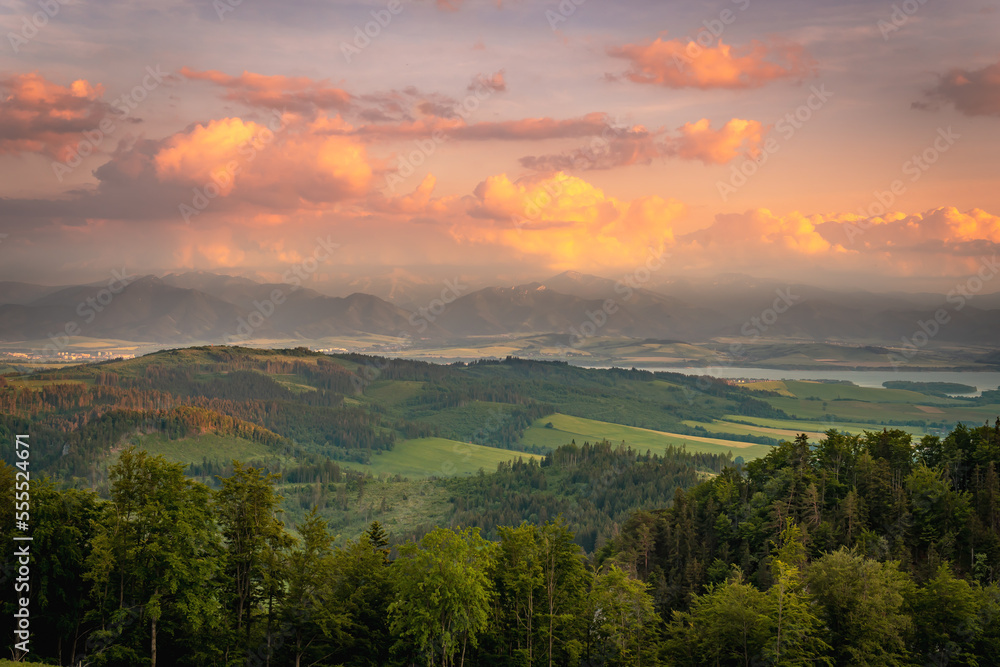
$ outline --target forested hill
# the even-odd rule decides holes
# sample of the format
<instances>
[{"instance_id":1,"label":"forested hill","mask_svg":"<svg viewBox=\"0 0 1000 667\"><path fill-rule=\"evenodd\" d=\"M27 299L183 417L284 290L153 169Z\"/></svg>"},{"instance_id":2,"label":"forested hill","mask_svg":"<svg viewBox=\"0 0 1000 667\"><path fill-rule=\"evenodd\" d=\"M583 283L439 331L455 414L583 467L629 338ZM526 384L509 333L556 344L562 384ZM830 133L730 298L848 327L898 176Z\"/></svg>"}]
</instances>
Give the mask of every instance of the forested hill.
<instances>
[{"instance_id":1,"label":"forested hill","mask_svg":"<svg viewBox=\"0 0 1000 667\"><path fill-rule=\"evenodd\" d=\"M405 439L434 436L502 448L543 452L521 442L523 433L536 419L557 412L624 425L680 432L690 431L684 420L710 421L725 414L780 417L782 413L748 391L720 382L694 379L682 375L618 369L590 370L559 363L513 359L443 365L349 354L330 356L299 348L291 350L264 350L217 346L164 351L142 357L19 376L0 376L0 435L29 428L34 438L35 468L66 478L79 477L92 486L101 482L109 451L128 443L134 434L157 434L170 441L209 432L261 444L254 454L276 468L293 461L318 463L328 459L365 463ZM720 437L736 440L748 438L723 432Z\"/></svg>"},{"instance_id":2,"label":"forested hill","mask_svg":"<svg viewBox=\"0 0 1000 667\"><path fill-rule=\"evenodd\" d=\"M899 430L850 436L832 431L816 448L801 439L783 444L766 457L748 463L742 473L733 469L687 490L678 490L669 509L634 514L619 535L598 554L595 565L604 569L616 564L646 583L665 622L665 650L677 665L726 664L798 664L825 659L836 665L1000 664L1000 418L995 425L969 429L961 425L944 438L926 436L917 442Z\"/></svg>"}]
</instances>

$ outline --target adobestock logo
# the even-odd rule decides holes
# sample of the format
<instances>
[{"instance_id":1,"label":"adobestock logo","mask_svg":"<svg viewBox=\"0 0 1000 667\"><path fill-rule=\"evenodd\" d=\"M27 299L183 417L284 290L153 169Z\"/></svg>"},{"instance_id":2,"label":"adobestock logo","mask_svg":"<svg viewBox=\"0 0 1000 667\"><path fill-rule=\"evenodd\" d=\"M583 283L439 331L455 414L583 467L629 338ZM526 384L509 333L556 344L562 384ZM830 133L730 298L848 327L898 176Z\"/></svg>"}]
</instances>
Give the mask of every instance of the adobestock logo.
<instances>
[{"instance_id":1,"label":"adobestock logo","mask_svg":"<svg viewBox=\"0 0 1000 667\"><path fill-rule=\"evenodd\" d=\"M454 281L446 280L445 287L441 292L440 298L435 298L425 307L421 307L409 317L409 322L416 330L418 334L423 333L427 330L428 324L433 322L445 312L447 305L455 301L467 290L468 286L461 283L457 276Z\"/></svg>"},{"instance_id":2,"label":"adobestock logo","mask_svg":"<svg viewBox=\"0 0 1000 667\"><path fill-rule=\"evenodd\" d=\"M804 103L788 112L774 124L775 131L780 134L783 141L787 142L814 117L815 113L822 109L834 94L823 84L810 86L810 93ZM723 202L727 202L730 196L734 194L748 182L771 157L779 151L782 145L774 136L768 136L758 154L753 159L746 159L739 165L732 165L729 179L717 181L716 186Z\"/></svg>"},{"instance_id":3,"label":"adobestock logo","mask_svg":"<svg viewBox=\"0 0 1000 667\"><path fill-rule=\"evenodd\" d=\"M402 13L404 7L401 0L389 0L385 9L371 10L370 14L374 20L366 22L363 27L359 25L354 25L354 37L351 43L342 40L339 47L345 59L348 64L365 49L391 24L394 17Z\"/></svg>"},{"instance_id":4,"label":"adobestock logo","mask_svg":"<svg viewBox=\"0 0 1000 667\"><path fill-rule=\"evenodd\" d=\"M940 308L928 320L917 320L916 328L911 335L902 337L900 354L891 353L887 356L893 368L897 369L915 357L917 353L942 331L944 327L952 321L952 315L944 308ZM980 265L975 274L954 286L946 296L946 303L950 304L953 312L960 312L1000 271L1000 262L995 254L990 258L980 258Z\"/></svg>"},{"instance_id":5,"label":"adobestock logo","mask_svg":"<svg viewBox=\"0 0 1000 667\"><path fill-rule=\"evenodd\" d=\"M249 341L257 330L264 325L269 318L273 316L279 306L288 298L284 289L276 288L262 301L253 300L254 307L246 317L238 317L236 333L226 337L227 344L237 344ZM320 263L330 261L334 251L342 246L331 241L328 235L325 239L319 238L311 256L296 264L284 273L283 281L290 286L289 293L298 290L306 279L318 270Z\"/></svg>"},{"instance_id":6,"label":"adobestock logo","mask_svg":"<svg viewBox=\"0 0 1000 667\"><path fill-rule=\"evenodd\" d=\"M38 0L37 5L42 9L29 16L22 17L22 23L20 31L16 33L12 31L7 34L8 40L15 54L19 53L22 46L26 45L32 39L39 34L39 31L47 25L51 19L56 17L63 6L70 4L68 0Z\"/></svg>"},{"instance_id":7,"label":"adobestock logo","mask_svg":"<svg viewBox=\"0 0 1000 667\"><path fill-rule=\"evenodd\" d=\"M122 292L131 283L136 280L136 275L129 275L124 265L121 271L115 270L111 272L112 278L108 281L106 286L93 295L87 297L78 304L75 311L85 324L92 324L100 313L104 312L118 294ZM82 328L76 320L69 320L63 327L61 332L48 334L51 343L45 345L43 351L54 357L59 352L63 351L70 345L71 337L82 335Z\"/></svg>"}]
</instances>

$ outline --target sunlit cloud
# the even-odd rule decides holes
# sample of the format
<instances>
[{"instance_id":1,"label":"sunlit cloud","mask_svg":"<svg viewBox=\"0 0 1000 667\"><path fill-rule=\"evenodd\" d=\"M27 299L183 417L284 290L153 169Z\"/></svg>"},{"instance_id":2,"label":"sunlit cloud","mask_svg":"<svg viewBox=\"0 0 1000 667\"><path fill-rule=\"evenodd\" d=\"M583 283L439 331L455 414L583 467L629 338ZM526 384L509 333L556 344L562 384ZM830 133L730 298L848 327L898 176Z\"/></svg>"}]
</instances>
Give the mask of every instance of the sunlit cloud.
<instances>
[{"instance_id":1,"label":"sunlit cloud","mask_svg":"<svg viewBox=\"0 0 1000 667\"><path fill-rule=\"evenodd\" d=\"M40 153L61 160L67 159L78 144L84 140L83 132L95 130L105 117L119 118L121 113L102 99L104 86L79 79L66 86L55 84L36 72L0 78L0 154Z\"/></svg>"},{"instance_id":2,"label":"sunlit cloud","mask_svg":"<svg viewBox=\"0 0 1000 667\"><path fill-rule=\"evenodd\" d=\"M765 131L761 123L757 121L733 118L718 130L713 130L708 119L686 124L678 130L678 136L667 139L666 152L684 159L701 161L707 164L724 164L742 155L754 156L759 151L764 139Z\"/></svg>"},{"instance_id":3,"label":"sunlit cloud","mask_svg":"<svg viewBox=\"0 0 1000 667\"><path fill-rule=\"evenodd\" d=\"M603 190L577 177L557 173L552 176L511 181L505 174L491 177L479 184L467 208L469 219L457 221L452 228L453 237L463 243L484 243L510 247L520 254L534 257L553 269L586 266L596 269L618 268L642 261L651 253L658 254L673 241L672 223L684 213L685 207L679 202L654 196L622 201L605 194Z\"/></svg>"},{"instance_id":4,"label":"sunlit cloud","mask_svg":"<svg viewBox=\"0 0 1000 667\"><path fill-rule=\"evenodd\" d=\"M773 81L787 79L800 80L813 72L813 61L800 44L774 40L768 42L752 41L743 47L734 47L719 41L716 45L703 47L696 43L677 39L669 40L658 38L652 42L624 45L607 49L610 56L628 61L631 67L620 76L638 84L652 84L672 88L756 88Z\"/></svg>"},{"instance_id":5,"label":"sunlit cloud","mask_svg":"<svg viewBox=\"0 0 1000 667\"><path fill-rule=\"evenodd\" d=\"M304 113L320 110L345 110L351 105L352 97L349 93L324 81L316 81L306 77L292 77L277 75L264 75L247 71L238 76L232 76L215 70L199 71L184 66L179 73L187 79L209 82L224 89L224 99L263 109Z\"/></svg>"}]
</instances>

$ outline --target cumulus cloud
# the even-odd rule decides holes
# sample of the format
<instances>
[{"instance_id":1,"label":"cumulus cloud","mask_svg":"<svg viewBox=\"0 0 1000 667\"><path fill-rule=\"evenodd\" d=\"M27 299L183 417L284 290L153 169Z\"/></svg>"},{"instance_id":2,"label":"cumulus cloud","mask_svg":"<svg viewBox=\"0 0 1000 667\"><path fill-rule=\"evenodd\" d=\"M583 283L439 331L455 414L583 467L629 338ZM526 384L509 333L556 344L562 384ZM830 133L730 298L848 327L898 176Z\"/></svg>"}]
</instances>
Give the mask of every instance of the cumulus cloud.
<instances>
[{"instance_id":1,"label":"cumulus cloud","mask_svg":"<svg viewBox=\"0 0 1000 667\"><path fill-rule=\"evenodd\" d=\"M356 139L335 132L350 129L340 118L321 117L307 122L298 122L292 117L284 117L269 127L237 118L215 120L169 137L153 158L157 174L161 179L183 182L196 186L216 181L224 198L234 195L243 200L272 208L295 208L300 206L335 202L364 196L374 173L365 149Z\"/></svg>"},{"instance_id":2,"label":"cumulus cloud","mask_svg":"<svg viewBox=\"0 0 1000 667\"><path fill-rule=\"evenodd\" d=\"M926 100L913 103L916 108L933 108L941 104L951 104L960 112L969 116L1000 116L1000 61L977 70L961 69L953 69L941 76L937 84L926 92Z\"/></svg>"},{"instance_id":3,"label":"cumulus cloud","mask_svg":"<svg viewBox=\"0 0 1000 667\"><path fill-rule=\"evenodd\" d=\"M110 115L114 118L121 116L111 105L101 100L104 90L100 84L95 85L81 79L64 86L49 81L36 72L0 79L0 154L41 153L60 160L68 159L77 145L83 140L83 132L97 128L101 120Z\"/></svg>"},{"instance_id":4,"label":"cumulus cloud","mask_svg":"<svg viewBox=\"0 0 1000 667\"><path fill-rule=\"evenodd\" d=\"M677 136L668 138L666 145L667 154L690 160L699 160L707 164L724 164L741 155L755 156L759 151L764 139L765 131L761 123L757 121L733 118L718 130L713 130L708 119L702 119L694 123L688 123L679 128Z\"/></svg>"},{"instance_id":5,"label":"cumulus cloud","mask_svg":"<svg viewBox=\"0 0 1000 667\"><path fill-rule=\"evenodd\" d=\"M283 216L327 209L340 204L365 200L376 168L362 143L348 134L350 127L341 118L322 115L309 121L293 114L276 116L262 123L231 116L197 124L159 140L144 139L120 146L109 161L94 171L98 185L53 200L0 200L0 217L11 214L20 218L142 220L180 220L182 204L198 209L194 202L211 200L211 217L230 215L246 224L273 224Z\"/></svg>"},{"instance_id":6,"label":"cumulus cloud","mask_svg":"<svg viewBox=\"0 0 1000 667\"><path fill-rule=\"evenodd\" d=\"M680 242L697 247L705 251L721 251L758 252L762 250L775 250L781 253L805 254L810 255L827 252L835 248L816 228L826 219L820 215L808 216L796 212L781 217L766 209L761 208L741 214L719 214L711 226L681 237Z\"/></svg>"},{"instance_id":7,"label":"cumulus cloud","mask_svg":"<svg viewBox=\"0 0 1000 667\"><path fill-rule=\"evenodd\" d=\"M742 47L734 47L719 41L716 46L703 47L694 42L659 38L644 44L629 44L608 48L608 55L629 61L630 68L620 76L635 83L660 85L670 88L757 88L775 80L788 79L799 80L811 74L814 68L813 62L802 46L794 43L774 40L765 42L755 40Z\"/></svg>"},{"instance_id":8,"label":"cumulus cloud","mask_svg":"<svg viewBox=\"0 0 1000 667\"><path fill-rule=\"evenodd\" d=\"M822 269L859 271L865 274L943 276L970 270L985 256L994 256L1000 247L1000 217L980 209L961 211L953 207L943 207L915 214L895 213L869 218L850 213L818 214L809 215L797 212L779 215L761 207L738 214L721 214L706 228L677 237L677 253L708 266L719 256L747 271L766 272L780 265L786 273Z\"/></svg>"},{"instance_id":9,"label":"cumulus cloud","mask_svg":"<svg viewBox=\"0 0 1000 667\"><path fill-rule=\"evenodd\" d=\"M963 212L953 207L943 207L910 215L899 212L869 218L847 215L818 224L819 231L832 242L839 243L848 248L864 251L891 249L903 252L907 251L925 253L941 252L959 254L975 253L992 244L1000 244L1000 218L981 209L973 209Z\"/></svg>"},{"instance_id":10,"label":"cumulus cloud","mask_svg":"<svg viewBox=\"0 0 1000 667\"><path fill-rule=\"evenodd\" d=\"M607 195L599 188L581 179L560 172L550 176L527 178L511 181L506 174L491 177L479 184L467 204L468 218L454 223L451 233L459 242L505 246L545 262L553 269L588 267L621 267L643 261L652 253L658 255L673 239L672 223L683 214L685 207L679 202L652 196L623 201Z\"/></svg>"}]
</instances>

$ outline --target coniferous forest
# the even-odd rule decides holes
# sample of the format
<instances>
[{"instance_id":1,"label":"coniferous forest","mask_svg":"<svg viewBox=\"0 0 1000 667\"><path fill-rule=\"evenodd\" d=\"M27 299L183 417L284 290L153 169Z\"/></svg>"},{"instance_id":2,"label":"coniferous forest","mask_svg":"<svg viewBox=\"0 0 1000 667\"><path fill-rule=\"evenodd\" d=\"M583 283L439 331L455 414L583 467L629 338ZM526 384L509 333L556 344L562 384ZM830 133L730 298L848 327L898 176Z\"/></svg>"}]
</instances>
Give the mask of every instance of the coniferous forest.
<instances>
[{"instance_id":1,"label":"coniferous forest","mask_svg":"<svg viewBox=\"0 0 1000 667\"><path fill-rule=\"evenodd\" d=\"M283 523L273 474L236 462L214 490L186 476L183 466L129 447L109 470L109 497L36 479L30 484L34 516L33 562L32 658L52 664L131 665L979 665L1000 664L1000 421L996 426L958 427L945 437L926 436L918 441L900 430L851 435L831 431L817 447L800 437L743 466L729 465L674 493L670 506L634 512L596 552L587 555L559 515L539 523L496 526L468 513L464 527L438 528L393 546L377 521L355 540L337 537L315 510L293 526ZM590 453L572 444L551 454L542 466L508 466L498 474L529 479L558 460L586 468L586 459L613 450L607 443ZM0 473L4 513L13 509L16 469L6 465ZM606 475L587 481L595 494L623 483ZM2 572L9 583L18 565L9 552ZM3 586L4 606L14 610L13 587ZM13 516L4 516L5 541L10 544Z\"/></svg>"}]
</instances>

